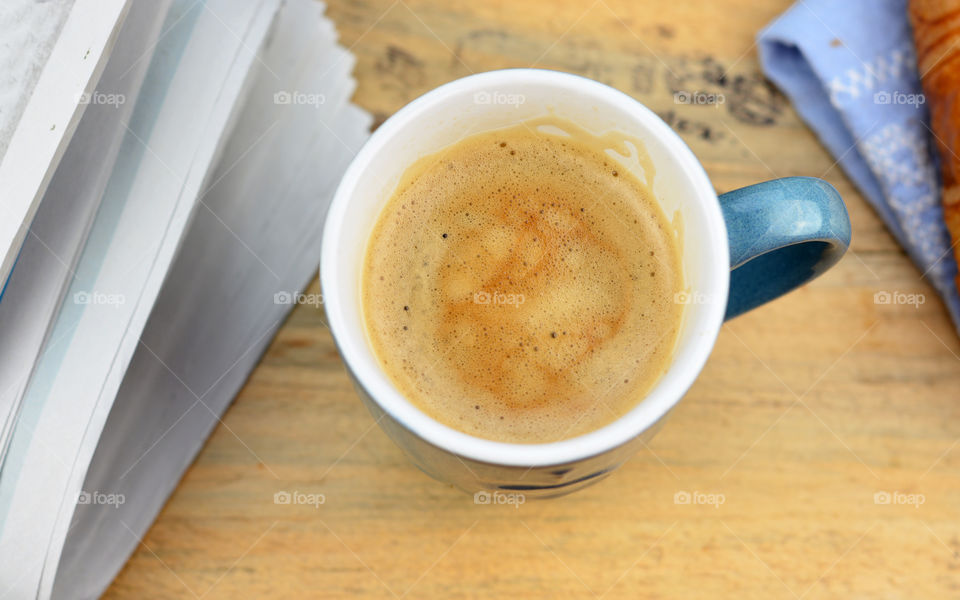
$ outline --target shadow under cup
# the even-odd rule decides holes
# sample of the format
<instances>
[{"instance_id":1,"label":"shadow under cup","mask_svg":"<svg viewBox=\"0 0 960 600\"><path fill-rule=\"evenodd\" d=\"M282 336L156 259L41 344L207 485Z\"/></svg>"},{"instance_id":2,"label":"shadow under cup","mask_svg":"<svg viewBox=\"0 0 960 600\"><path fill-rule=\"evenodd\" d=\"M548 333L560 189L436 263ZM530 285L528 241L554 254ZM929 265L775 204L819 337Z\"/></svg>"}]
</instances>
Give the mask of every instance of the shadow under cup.
<instances>
[{"instance_id":1,"label":"shadow under cup","mask_svg":"<svg viewBox=\"0 0 960 600\"><path fill-rule=\"evenodd\" d=\"M437 479L454 484L470 493L482 490L512 490L531 497L564 494L600 480L653 436L667 413L685 393L705 363L723 320L730 278L727 234L717 197L701 165L680 138L651 111L627 95L595 81L554 71L518 69L478 74L446 84L412 102L386 121L371 137L349 167L335 195L325 224L320 277L329 324L336 342L363 401L385 431L419 468ZM506 127L543 116L554 116L597 134L615 130L641 142L654 167L652 190L668 219L681 222L681 246L685 311L671 366L642 402L617 421L576 438L541 444L513 444L482 439L454 430L428 417L402 396L380 367L365 334L361 311L360 284L362 262L373 226L406 169L416 161L473 134ZM619 164L649 184L638 160L610 155Z\"/></svg>"}]
</instances>

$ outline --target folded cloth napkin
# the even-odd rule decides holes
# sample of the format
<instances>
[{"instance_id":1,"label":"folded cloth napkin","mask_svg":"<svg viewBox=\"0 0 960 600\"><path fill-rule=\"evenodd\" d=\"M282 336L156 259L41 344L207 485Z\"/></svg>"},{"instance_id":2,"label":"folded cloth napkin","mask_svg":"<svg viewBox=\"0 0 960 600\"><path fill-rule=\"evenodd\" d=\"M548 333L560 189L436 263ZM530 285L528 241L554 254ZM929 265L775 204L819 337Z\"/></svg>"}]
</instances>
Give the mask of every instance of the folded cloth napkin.
<instances>
[{"instance_id":1,"label":"folded cloth napkin","mask_svg":"<svg viewBox=\"0 0 960 600\"><path fill-rule=\"evenodd\" d=\"M928 111L920 85L911 30L907 13L907 0L800 0L758 34L757 40L761 64L766 75L791 100L799 114L816 133L883 220L922 272L944 299L956 326L960 329L960 297L953 279L957 269L941 208L938 163L928 120Z\"/></svg>"}]
</instances>

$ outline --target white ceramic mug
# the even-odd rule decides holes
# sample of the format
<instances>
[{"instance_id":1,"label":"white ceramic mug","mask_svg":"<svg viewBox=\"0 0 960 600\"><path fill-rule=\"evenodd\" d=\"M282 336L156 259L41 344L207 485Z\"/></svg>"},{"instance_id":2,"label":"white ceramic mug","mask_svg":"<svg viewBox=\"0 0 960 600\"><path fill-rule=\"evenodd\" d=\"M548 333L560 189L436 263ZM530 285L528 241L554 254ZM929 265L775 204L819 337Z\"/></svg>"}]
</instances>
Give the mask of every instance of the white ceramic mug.
<instances>
[{"instance_id":1,"label":"white ceramic mug","mask_svg":"<svg viewBox=\"0 0 960 600\"><path fill-rule=\"evenodd\" d=\"M378 128L348 168L332 202L324 228L320 276L329 325L345 363L366 406L388 434L424 472L472 493L481 490L511 490L530 496L559 496L599 480L627 459L657 431L663 420L695 380L711 351L725 316L734 316L819 274L839 259L849 242L849 221L835 190L816 179L780 180L776 191L762 184L745 189L723 209L705 171L685 143L660 118L633 98L601 83L566 73L533 69L514 69L477 74L443 85L407 105ZM687 304L671 366L639 405L611 424L581 436L551 443L520 444L492 441L468 435L444 425L423 413L401 394L378 364L364 330L359 293L362 261L374 223L405 170L420 157L431 154L473 133L507 127L549 113L596 133L614 130L641 141L655 168L653 191L667 216L679 211L683 221L682 262L688 297L705 300ZM811 240L817 241L794 255L783 254L790 268L756 261L771 273L744 273L756 280L792 272L776 289L750 290L742 298L728 297L731 270L755 257L787 247L800 248ZM742 239L758 228L764 239L731 258L726 220L739 210L745 217L730 232L741 229ZM800 188L807 201L790 200L790 210L764 216L765 205ZM824 234L824 224L836 232Z\"/></svg>"}]
</instances>

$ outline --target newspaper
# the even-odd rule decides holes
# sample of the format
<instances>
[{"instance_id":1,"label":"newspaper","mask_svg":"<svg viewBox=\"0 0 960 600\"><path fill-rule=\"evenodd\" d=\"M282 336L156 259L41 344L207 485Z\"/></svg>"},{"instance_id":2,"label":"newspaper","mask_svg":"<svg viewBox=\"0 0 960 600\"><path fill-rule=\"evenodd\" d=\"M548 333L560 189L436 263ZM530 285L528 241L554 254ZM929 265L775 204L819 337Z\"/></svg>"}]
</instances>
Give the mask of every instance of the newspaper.
<instances>
[{"instance_id":1,"label":"newspaper","mask_svg":"<svg viewBox=\"0 0 960 600\"><path fill-rule=\"evenodd\" d=\"M131 105L103 111L88 106L37 209L29 237L40 240L23 246L0 305L0 333L5 310L30 317L31 327L8 330L29 343L29 355L4 371L6 355L0 340L0 381L21 382L16 409L6 411L9 444L0 473L0 596L12 598L97 598L126 560L258 359L291 306L275 298L296 295L314 274L325 210L346 164L368 136L371 117L351 104L353 57L336 43L335 29L323 16L323 5L309 0L246 0L132 0L103 75L90 90L129 95ZM37 252L47 231L57 239L61 263ZM45 299L39 311L20 300L36 289ZM76 184L77 205L65 207L71 184ZM84 160L91 151L103 161Z\"/></svg>"}]
</instances>

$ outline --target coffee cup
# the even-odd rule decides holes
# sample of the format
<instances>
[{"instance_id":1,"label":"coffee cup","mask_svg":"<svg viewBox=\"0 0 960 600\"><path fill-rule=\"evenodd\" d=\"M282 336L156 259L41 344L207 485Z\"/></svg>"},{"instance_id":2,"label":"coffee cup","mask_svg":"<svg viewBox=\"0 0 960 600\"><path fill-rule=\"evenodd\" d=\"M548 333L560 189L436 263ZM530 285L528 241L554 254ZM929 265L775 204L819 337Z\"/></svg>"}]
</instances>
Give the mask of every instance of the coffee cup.
<instances>
[{"instance_id":1,"label":"coffee cup","mask_svg":"<svg viewBox=\"0 0 960 600\"><path fill-rule=\"evenodd\" d=\"M803 285L837 263L848 247L851 233L847 211L837 191L823 180L806 177L781 178L717 195L703 167L681 138L652 111L619 90L580 76L539 69L512 69L477 74L445 84L408 104L377 129L348 168L332 200L323 231L320 277L329 327L357 391L378 424L421 470L439 480L451 483L472 494L483 490L521 493L526 497L549 497L571 492L603 479L650 440L702 370L724 322ZM685 291L674 300L685 305L683 320L669 367L637 406L612 423L582 435L549 443L507 443L476 437L443 424L424 413L399 391L379 364L365 332L360 294L363 259L375 221L405 172L416 161L475 133L502 128L549 114L597 134L614 130L640 142L657 175L651 188L666 215L678 214L684 226L680 246Z\"/></svg>"}]
</instances>

